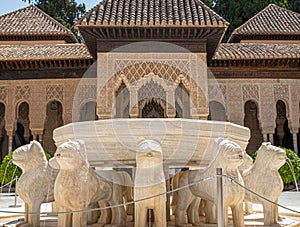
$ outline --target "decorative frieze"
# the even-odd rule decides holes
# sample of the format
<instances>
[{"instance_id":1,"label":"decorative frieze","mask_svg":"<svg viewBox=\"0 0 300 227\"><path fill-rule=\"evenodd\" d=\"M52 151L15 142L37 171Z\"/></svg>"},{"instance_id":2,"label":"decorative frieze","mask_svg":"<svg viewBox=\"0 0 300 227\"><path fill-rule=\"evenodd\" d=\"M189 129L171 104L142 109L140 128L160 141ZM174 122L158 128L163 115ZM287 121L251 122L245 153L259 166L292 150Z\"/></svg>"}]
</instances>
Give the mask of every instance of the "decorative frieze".
<instances>
[{"instance_id":1,"label":"decorative frieze","mask_svg":"<svg viewBox=\"0 0 300 227\"><path fill-rule=\"evenodd\" d=\"M259 86L254 84L246 84L242 86L243 100L244 102L249 100L253 100L258 101L259 99Z\"/></svg>"},{"instance_id":2,"label":"decorative frieze","mask_svg":"<svg viewBox=\"0 0 300 227\"><path fill-rule=\"evenodd\" d=\"M163 78L170 81L175 81L177 77L181 74L186 74L190 71L189 67L190 67L188 60L161 60L158 62L148 62L144 60L115 60L115 67L117 74L122 74L126 75L130 82L138 80L142 77L151 73L158 75Z\"/></svg>"},{"instance_id":3,"label":"decorative frieze","mask_svg":"<svg viewBox=\"0 0 300 227\"><path fill-rule=\"evenodd\" d=\"M95 85L87 84L89 85L85 84L87 85L81 85L79 86L79 90L78 95L79 93L79 98L80 100L91 99L96 100L97 92L97 86Z\"/></svg>"},{"instance_id":4,"label":"decorative frieze","mask_svg":"<svg viewBox=\"0 0 300 227\"><path fill-rule=\"evenodd\" d=\"M30 87L28 86L17 86L15 90L15 97L16 101L23 100L21 99L28 100L30 99Z\"/></svg>"},{"instance_id":5,"label":"decorative frieze","mask_svg":"<svg viewBox=\"0 0 300 227\"><path fill-rule=\"evenodd\" d=\"M210 101L225 101L226 99L226 85L222 84L213 84L208 86L208 96Z\"/></svg>"},{"instance_id":6,"label":"decorative frieze","mask_svg":"<svg viewBox=\"0 0 300 227\"><path fill-rule=\"evenodd\" d=\"M6 102L5 101L7 97L7 88L3 86L1 87L0 88L0 101Z\"/></svg>"},{"instance_id":7,"label":"decorative frieze","mask_svg":"<svg viewBox=\"0 0 300 227\"><path fill-rule=\"evenodd\" d=\"M276 101L284 99L285 100L289 100L289 86L286 84L277 84L275 85L274 86L274 100Z\"/></svg>"},{"instance_id":8,"label":"decorative frieze","mask_svg":"<svg viewBox=\"0 0 300 227\"><path fill-rule=\"evenodd\" d=\"M62 85L50 85L46 87L46 96L47 100L55 99L56 100L63 101L64 97L64 89Z\"/></svg>"}]
</instances>

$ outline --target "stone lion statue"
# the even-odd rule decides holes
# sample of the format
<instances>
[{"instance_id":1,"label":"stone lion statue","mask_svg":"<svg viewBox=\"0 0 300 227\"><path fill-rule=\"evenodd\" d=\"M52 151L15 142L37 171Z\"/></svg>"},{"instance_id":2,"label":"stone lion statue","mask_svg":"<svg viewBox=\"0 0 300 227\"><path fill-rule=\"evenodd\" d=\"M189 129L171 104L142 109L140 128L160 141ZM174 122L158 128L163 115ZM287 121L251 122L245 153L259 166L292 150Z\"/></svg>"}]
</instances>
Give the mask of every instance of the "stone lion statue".
<instances>
[{"instance_id":1,"label":"stone lion statue","mask_svg":"<svg viewBox=\"0 0 300 227\"><path fill-rule=\"evenodd\" d=\"M85 156L85 151L84 142L76 140L72 141L66 142L59 146L55 154L55 161L60 165L60 170L55 183L54 192L54 196L58 204L60 211L65 212L70 212L70 214L58 214L58 227L83 227L87 226L88 214L87 212L74 212L72 216L70 211L87 210L94 207L98 204L101 208L104 204L115 205L123 203L122 186L114 182L121 182L121 179L114 179L121 175L117 174L111 174L110 181L100 176L90 166ZM126 214L124 206L119 206L111 209L111 218L110 223L106 223L108 215L105 214L107 210L101 210L101 217L98 223L101 226L108 224L121 227L126 225Z\"/></svg>"},{"instance_id":2,"label":"stone lion statue","mask_svg":"<svg viewBox=\"0 0 300 227\"><path fill-rule=\"evenodd\" d=\"M139 149L136 155L136 165L134 195L134 199L137 200L153 196L154 195L161 194L163 195L158 196L145 200L139 202L135 204L135 227L143 227L147 225L147 209L152 209L153 210L155 226L160 227L167 227L166 212L166 195L162 194L166 192L166 188L165 177L163 167L163 157L161 145L157 141L151 140L143 140L139 145Z\"/></svg>"},{"instance_id":3,"label":"stone lion statue","mask_svg":"<svg viewBox=\"0 0 300 227\"><path fill-rule=\"evenodd\" d=\"M202 199L206 200L205 209L206 218L214 217L214 214L208 213L214 211L213 204L217 204L217 193L216 168L223 168L223 175L229 176L242 185L244 185L243 179L238 169L238 168L243 162L245 153L239 145L229 140L221 138L215 140L217 152L215 158L205 170L190 170L183 173L179 180L179 187L199 181L209 176L212 176L212 178L198 183L182 190L178 191L178 199L175 214L175 226L184 226L187 224L185 218L187 210L190 205L190 209L197 212L187 215L192 217L191 220L196 221L200 220L195 216L199 215L198 210L199 204L198 202L197 207L193 207L194 196L199 197ZM244 189L237 184L232 182L229 178L223 177L223 194L224 208L225 226L228 226L228 207L231 207L233 218L233 225L236 227L244 227L243 205L244 195ZM196 225L199 223L191 223ZM206 221L211 222L211 220L207 220Z\"/></svg>"},{"instance_id":4,"label":"stone lion statue","mask_svg":"<svg viewBox=\"0 0 300 227\"><path fill-rule=\"evenodd\" d=\"M284 150L268 143L263 143L257 152L256 160L252 166L243 172L243 176L245 187L258 194L264 197L273 202L278 203L278 199L283 189L283 182L278 170L281 166L285 164L286 160L286 154ZM273 225L278 223L278 207L275 205L253 194L247 190L245 190L245 201L257 203L262 203L264 212L264 225Z\"/></svg>"},{"instance_id":5,"label":"stone lion statue","mask_svg":"<svg viewBox=\"0 0 300 227\"><path fill-rule=\"evenodd\" d=\"M33 226L40 226L40 215L39 215L41 203L51 202L54 201L54 185L55 181L58 171L52 168L49 164L47 160L43 149L41 145L38 141L32 141L30 144L24 145L16 149L13 153L13 163L18 166L22 169L22 174L19 179L16 185L16 191L25 204L25 212L32 212L38 214L25 214L25 222Z\"/></svg>"}]
</instances>

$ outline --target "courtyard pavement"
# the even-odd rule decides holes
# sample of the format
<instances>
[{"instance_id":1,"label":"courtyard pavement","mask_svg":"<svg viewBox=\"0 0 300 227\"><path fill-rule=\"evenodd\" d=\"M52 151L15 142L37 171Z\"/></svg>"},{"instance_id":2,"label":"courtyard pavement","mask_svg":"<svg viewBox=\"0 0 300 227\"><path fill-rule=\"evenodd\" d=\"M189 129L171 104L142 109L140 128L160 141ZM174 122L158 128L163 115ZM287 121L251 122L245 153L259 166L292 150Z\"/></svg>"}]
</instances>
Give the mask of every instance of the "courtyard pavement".
<instances>
[{"instance_id":1,"label":"courtyard pavement","mask_svg":"<svg viewBox=\"0 0 300 227\"><path fill-rule=\"evenodd\" d=\"M279 207L279 212L282 219L279 226L293 227L300 226L300 192L283 192L279 199L279 204L283 206L288 208ZM0 195L0 198L0 226L13 227L17 226L16 223L19 223L18 220L23 218L23 214L1 212L2 211L20 212L24 212L24 205L23 201L12 193L10 194L4 193ZM263 226L263 222L262 205L254 204L254 214L249 215L245 216L245 223L247 227ZM44 227L52 226L56 226L56 217L47 216L40 219L48 221L41 222L41 226L46 226ZM51 204L47 203L42 205L41 212L51 212ZM172 221L167 225L170 227L174 227L174 216L172 216ZM129 221L127 226L133 226L133 223ZM217 225L205 225L199 226L215 226ZM15 208L14 205L20 206Z\"/></svg>"}]
</instances>

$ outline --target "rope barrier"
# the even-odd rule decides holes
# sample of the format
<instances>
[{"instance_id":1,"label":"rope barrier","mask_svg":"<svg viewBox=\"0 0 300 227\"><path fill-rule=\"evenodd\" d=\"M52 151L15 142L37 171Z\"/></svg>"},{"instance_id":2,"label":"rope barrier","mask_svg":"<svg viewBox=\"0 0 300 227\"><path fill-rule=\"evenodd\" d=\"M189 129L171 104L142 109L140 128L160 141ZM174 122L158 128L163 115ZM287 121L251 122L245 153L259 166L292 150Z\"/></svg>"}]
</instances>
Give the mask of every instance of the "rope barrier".
<instances>
[{"instance_id":1,"label":"rope barrier","mask_svg":"<svg viewBox=\"0 0 300 227\"><path fill-rule=\"evenodd\" d=\"M96 208L85 210L78 210L63 212L24 212L12 211L0 210L1 213L18 214L24 214L22 215L29 214L50 215L67 214L85 212L100 211L105 209L109 209L132 204L148 200L157 197L164 195L170 194L177 191L190 187L199 183L203 181L206 181L214 178L218 175L213 175L215 176L209 176L194 182L175 189L144 198L138 200L127 202L126 202L119 204L112 205L104 207ZM247 188L243 185L241 184L231 177L227 175L220 175L227 178L232 182L243 188L253 194L277 206L295 213L300 214L300 211L295 210L282 205L274 202Z\"/></svg>"},{"instance_id":2,"label":"rope barrier","mask_svg":"<svg viewBox=\"0 0 300 227\"><path fill-rule=\"evenodd\" d=\"M256 196L260 197L260 198L265 200L266 201L275 205L284 209L291 211L295 213L300 214L300 211L297 211L290 208L284 206L280 204L274 202L253 191L252 190L247 188L241 184L231 177L226 175L222 175L222 176L227 178L230 179L230 180L238 185L248 191Z\"/></svg>"},{"instance_id":3,"label":"rope barrier","mask_svg":"<svg viewBox=\"0 0 300 227\"><path fill-rule=\"evenodd\" d=\"M11 185L17 178L18 177L15 178L8 183L0 187L0 189L2 189L8 186L9 185Z\"/></svg>"}]
</instances>

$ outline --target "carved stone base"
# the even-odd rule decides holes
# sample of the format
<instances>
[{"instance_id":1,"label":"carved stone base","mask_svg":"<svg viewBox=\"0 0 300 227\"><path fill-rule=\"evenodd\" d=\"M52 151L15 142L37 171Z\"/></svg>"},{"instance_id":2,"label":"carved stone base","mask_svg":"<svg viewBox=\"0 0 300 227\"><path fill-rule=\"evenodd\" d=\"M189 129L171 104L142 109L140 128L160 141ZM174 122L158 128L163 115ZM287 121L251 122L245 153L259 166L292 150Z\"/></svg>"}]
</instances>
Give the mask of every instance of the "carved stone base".
<instances>
[{"instance_id":1,"label":"carved stone base","mask_svg":"<svg viewBox=\"0 0 300 227\"><path fill-rule=\"evenodd\" d=\"M257 226L264 226L263 223L263 214L261 213L255 213L257 214L247 215L245 217L245 225L246 227ZM56 217L43 217L45 218L41 218L41 226L53 227L57 227L57 221ZM280 221L280 226L291 227L296 227L300 225L300 221L296 221L291 218L283 217L282 221ZM3 227L29 227L29 225L24 223L22 220L15 220L17 221L12 221L3 225ZM201 216L201 224L198 225L198 227L215 227L218 225L214 224L204 224L205 218ZM127 219L126 227L133 227L134 225L133 219L132 216L128 216ZM174 218L175 220L174 215L171 216L171 220L170 223L169 221L167 226L170 227L176 227L175 225ZM229 218L229 227L232 227L232 220L233 219ZM87 227L98 227L96 224L94 225L90 225ZM156 227L154 225L154 224L152 226Z\"/></svg>"}]
</instances>

